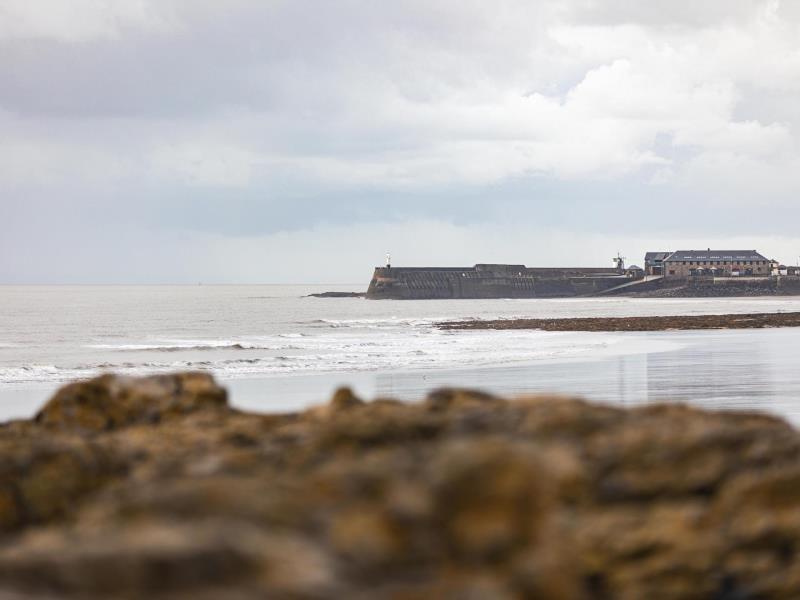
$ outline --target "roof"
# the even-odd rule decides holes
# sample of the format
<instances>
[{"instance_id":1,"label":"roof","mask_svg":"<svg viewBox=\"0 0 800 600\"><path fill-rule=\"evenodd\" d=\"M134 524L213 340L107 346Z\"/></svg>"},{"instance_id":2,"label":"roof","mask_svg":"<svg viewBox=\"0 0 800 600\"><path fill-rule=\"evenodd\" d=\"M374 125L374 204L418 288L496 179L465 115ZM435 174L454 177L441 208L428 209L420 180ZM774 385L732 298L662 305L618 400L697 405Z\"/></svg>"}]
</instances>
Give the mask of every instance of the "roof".
<instances>
[{"instance_id":1,"label":"roof","mask_svg":"<svg viewBox=\"0 0 800 600\"><path fill-rule=\"evenodd\" d=\"M769 260L755 250L680 250L672 253L664 262L689 261L719 260L734 261L766 261Z\"/></svg>"},{"instance_id":2,"label":"roof","mask_svg":"<svg viewBox=\"0 0 800 600\"><path fill-rule=\"evenodd\" d=\"M627 266L627 270L643 270L642 268L636 265L632 265L628 267Z\"/></svg>"},{"instance_id":3,"label":"roof","mask_svg":"<svg viewBox=\"0 0 800 600\"><path fill-rule=\"evenodd\" d=\"M662 260L668 257L673 252L647 252L645 255L645 262L649 262L657 260Z\"/></svg>"}]
</instances>

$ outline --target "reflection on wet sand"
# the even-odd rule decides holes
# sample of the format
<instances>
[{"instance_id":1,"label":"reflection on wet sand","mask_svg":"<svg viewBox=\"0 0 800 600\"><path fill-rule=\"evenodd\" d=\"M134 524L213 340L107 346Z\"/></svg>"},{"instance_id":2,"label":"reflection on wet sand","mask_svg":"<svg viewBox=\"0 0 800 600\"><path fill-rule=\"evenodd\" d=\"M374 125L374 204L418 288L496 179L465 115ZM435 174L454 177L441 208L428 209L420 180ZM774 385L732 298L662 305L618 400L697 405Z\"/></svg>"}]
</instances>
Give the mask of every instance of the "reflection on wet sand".
<instances>
[{"instance_id":1,"label":"reflection on wet sand","mask_svg":"<svg viewBox=\"0 0 800 600\"><path fill-rule=\"evenodd\" d=\"M672 342L679 349L663 352L612 356L595 360L574 360L498 368L383 374L377 376L377 394L404 397L420 397L433 387L451 385L482 388L508 394L551 391L584 396L593 400L632 405L662 401L683 401L710 409L752 409L776 413L800 424L800 357L795 350L800 344L800 328L773 330L634 333L625 335L645 336L649 339Z\"/></svg>"}]
</instances>

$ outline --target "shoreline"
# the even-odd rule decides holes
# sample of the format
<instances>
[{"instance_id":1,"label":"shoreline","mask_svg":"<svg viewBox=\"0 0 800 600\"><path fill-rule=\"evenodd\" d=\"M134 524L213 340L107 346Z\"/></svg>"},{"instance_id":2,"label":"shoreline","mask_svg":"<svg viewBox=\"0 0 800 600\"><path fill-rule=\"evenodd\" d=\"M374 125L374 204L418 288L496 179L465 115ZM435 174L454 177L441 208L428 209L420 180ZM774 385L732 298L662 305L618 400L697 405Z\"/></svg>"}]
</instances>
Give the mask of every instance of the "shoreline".
<instances>
[{"instance_id":1,"label":"shoreline","mask_svg":"<svg viewBox=\"0 0 800 600\"><path fill-rule=\"evenodd\" d=\"M766 313L635 317L588 317L551 319L535 318L447 321L437 323L436 328L443 330L513 330L526 329L546 331L593 331L600 332L689 330L752 329L786 327L800 327L800 311L789 313Z\"/></svg>"},{"instance_id":2,"label":"shoreline","mask_svg":"<svg viewBox=\"0 0 800 600\"><path fill-rule=\"evenodd\" d=\"M284 375L252 374L233 378L215 370L208 371L233 392L234 408L264 413L303 410L341 385L348 385L365 397L392 396L418 400L432 387L460 385L481 388L493 393L510 394L549 391L582 395L592 400L611 401L618 398L628 403L641 399L677 399L702 404L709 400L708 393L682 385L675 373L693 373L689 380L701 377L712 386L713 403L719 407L766 407L800 424L800 413L780 400L800 393L800 378L785 379L777 375L796 367L791 358L800 328L776 328L754 329L718 329L653 332L589 332L547 332L556 339L575 336L600 336L608 342L582 352L565 353L556 347L550 355L524 360L408 368ZM59 386L86 379L78 379L0 386L0 421L31 417ZM699 372L696 366L698 353L718 367L713 373ZM713 358L716 349L723 341L726 351L722 364ZM747 356L755 352L763 359L754 365ZM750 389L746 399L737 392L745 385ZM139 372L130 376L155 375L159 372ZM735 375L743 370L750 374L745 379ZM517 331L516 337L527 337L525 331ZM775 354L769 350L776 347L781 349ZM98 376L109 371L92 374Z\"/></svg>"}]
</instances>

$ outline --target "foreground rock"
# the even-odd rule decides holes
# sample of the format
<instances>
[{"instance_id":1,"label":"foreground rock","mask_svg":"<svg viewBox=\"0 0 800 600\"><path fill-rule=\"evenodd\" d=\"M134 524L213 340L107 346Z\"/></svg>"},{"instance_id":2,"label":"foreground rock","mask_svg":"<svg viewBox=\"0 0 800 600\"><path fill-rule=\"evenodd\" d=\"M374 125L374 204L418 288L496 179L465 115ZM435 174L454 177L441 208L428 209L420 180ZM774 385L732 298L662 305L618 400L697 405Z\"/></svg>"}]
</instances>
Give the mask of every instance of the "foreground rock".
<instances>
[{"instance_id":1,"label":"foreground rock","mask_svg":"<svg viewBox=\"0 0 800 600\"><path fill-rule=\"evenodd\" d=\"M800 327L800 311L787 313L766 313L711 315L691 315L636 317L601 317L542 319L513 319L446 321L437 324L440 329L491 329L496 330L519 329L532 329L548 331L654 331L677 330L718 329L742 329L784 327Z\"/></svg>"},{"instance_id":2,"label":"foreground rock","mask_svg":"<svg viewBox=\"0 0 800 600\"><path fill-rule=\"evenodd\" d=\"M621 599L698 598L732 599L796 598L800 577L800 435L782 420L757 414L710 413L674 404L622 409L590 404L578 399L539 396L507 400L471 391L440 390L417 405L382 399L366 403L341 389L328 404L299 414L248 415L227 407L224 391L204 374L184 374L134 380L109 375L63 388L33 420L0 426L0 598L47 598L459 598Z\"/></svg>"}]
</instances>

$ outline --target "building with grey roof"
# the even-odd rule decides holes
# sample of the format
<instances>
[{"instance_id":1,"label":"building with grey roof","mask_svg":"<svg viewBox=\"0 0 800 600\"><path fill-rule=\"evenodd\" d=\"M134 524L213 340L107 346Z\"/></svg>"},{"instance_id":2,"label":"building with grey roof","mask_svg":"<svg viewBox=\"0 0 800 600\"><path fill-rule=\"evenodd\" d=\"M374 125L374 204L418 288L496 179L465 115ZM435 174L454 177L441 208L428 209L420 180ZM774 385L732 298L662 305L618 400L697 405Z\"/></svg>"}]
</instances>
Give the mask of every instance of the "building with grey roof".
<instances>
[{"instance_id":1,"label":"building with grey roof","mask_svg":"<svg viewBox=\"0 0 800 600\"><path fill-rule=\"evenodd\" d=\"M646 275L663 275L663 260L672 254L672 252L647 252L645 255L644 268Z\"/></svg>"},{"instance_id":2,"label":"building with grey roof","mask_svg":"<svg viewBox=\"0 0 800 600\"><path fill-rule=\"evenodd\" d=\"M743 276L768 276L770 272L770 261L755 250L681 250L674 252L663 260L664 276L671 277L715 276L720 277Z\"/></svg>"}]
</instances>

